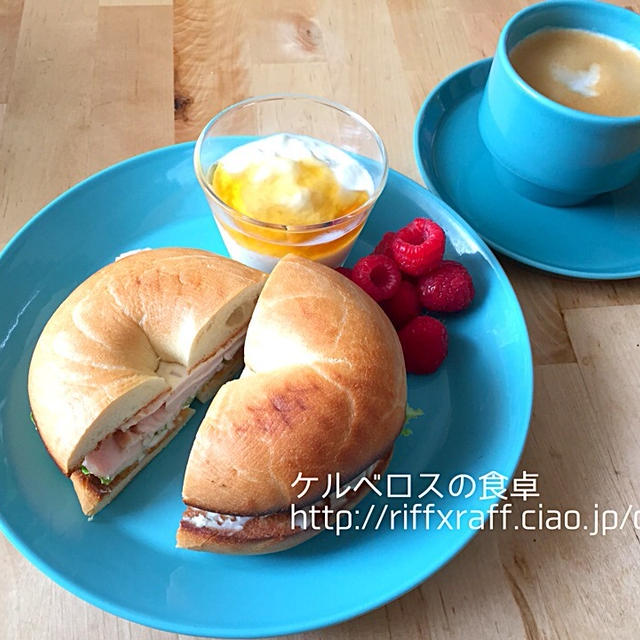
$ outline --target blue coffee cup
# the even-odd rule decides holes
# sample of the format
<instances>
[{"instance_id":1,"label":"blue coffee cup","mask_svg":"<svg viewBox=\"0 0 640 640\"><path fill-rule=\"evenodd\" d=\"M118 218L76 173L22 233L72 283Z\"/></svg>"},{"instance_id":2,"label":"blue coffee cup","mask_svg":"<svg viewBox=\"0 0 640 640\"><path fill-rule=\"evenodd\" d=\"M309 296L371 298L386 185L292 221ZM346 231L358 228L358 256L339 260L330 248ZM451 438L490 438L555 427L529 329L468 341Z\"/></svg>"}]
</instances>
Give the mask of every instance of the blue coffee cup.
<instances>
[{"instance_id":1,"label":"blue coffee cup","mask_svg":"<svg viewBox=\"0 0 640 640\"><path fill-rule=\"evenodd\" d=\"M593 0L549 0L526 8L513 16L502 30L482 99L478 116L481 136L494 161L498 174L505 185L530 199L553 206L568 206L583 202L599 194L621 188L640 175L640 115L629 117L610 117L575 110L553 101L533 89L516 73L509 60L510 50L525 37L543 28L577 28L596 32L622 40L640 50L640 16L625 9Z\"/></svg>"}]
</instances>

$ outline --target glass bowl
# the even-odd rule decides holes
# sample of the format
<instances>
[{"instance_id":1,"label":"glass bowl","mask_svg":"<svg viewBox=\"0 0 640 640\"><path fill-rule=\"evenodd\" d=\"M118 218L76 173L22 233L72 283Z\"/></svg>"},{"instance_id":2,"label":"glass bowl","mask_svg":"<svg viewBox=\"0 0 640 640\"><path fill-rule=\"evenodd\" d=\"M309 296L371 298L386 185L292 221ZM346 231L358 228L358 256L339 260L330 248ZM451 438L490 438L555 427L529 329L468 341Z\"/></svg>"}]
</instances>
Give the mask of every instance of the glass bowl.
<instances>
[{"instance_id":1,"label":"glass bowl","mask_svg":"<svg viewBox=\"0 0 640 640\"><path fill-rule=\"evenodd\" d=\"M387 153L380 137L373 127L362 117L346 107L325 99L299 94L278 94L251 98L228 107L212 118L202 131L196 143L194 154L194 166L197 178L204 192L216 223L231 257L240 262L269 273L280 258L290 253L301 255L333 267L343 264L386 182L388 171ZM338 218L313 224L292 225L267 222L250 217L234 209L218 197L212 186L212 176L218 160L233 148L259 138L280 133L310 137L337 147L358 161L371 177L374 188L367 201Z\"/></svg>"}]
</instances>

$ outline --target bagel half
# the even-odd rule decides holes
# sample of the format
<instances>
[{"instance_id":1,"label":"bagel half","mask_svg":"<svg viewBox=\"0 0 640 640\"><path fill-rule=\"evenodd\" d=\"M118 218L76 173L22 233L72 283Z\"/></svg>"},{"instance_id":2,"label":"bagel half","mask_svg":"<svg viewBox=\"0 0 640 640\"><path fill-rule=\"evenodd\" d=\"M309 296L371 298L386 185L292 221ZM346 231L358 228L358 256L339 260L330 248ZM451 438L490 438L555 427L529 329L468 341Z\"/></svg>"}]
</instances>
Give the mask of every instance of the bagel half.
<instances>
[{"instance_id":1,"label":"bagel half","mask_svg":"<svg viewBox=\"0 0 640 640\"><path fill-rule=\"evenodd\" d=\"M108 265L80 284L60 305L46 325L36 345L29 370L28 391L34 421L47 450L61 471L71 478L84 512L91 516L101 509L171 440L193 412L186 407L197 393L202 400L210 398L227 379L241 369L243 337L266 275L226 258L196 249L168 248L138 252ZM101 475L103 469L112 469L112 473Z\"/></svg>"},{"instance_id":2,"label":"bagel half","mask_svg":"<svg viewBox=\"0 0 640 640\"><path fill-rule=\"evenodd\" d=\"M379 306L353 283L331 269L300 257L288 256L279 261L263 289L250 322L245 343L245 369L240 379L225 384L215 397L196 436L187 465L182 498L187 507L177 534L177 546L201 550L240 553L265 553L287 548L319 532L315 530L296 531L287 520L291 506L304 507L320 503L328 476L338 473L345 483L364 473L378 473L386 467L394 442L404 423L406 402L406 375L401 347L395 330ZM318 479L300 499L300 485L292 486L298 474ZM344 508L349 508L367 492L360 495Z\"/></svg>"}]
</instances>

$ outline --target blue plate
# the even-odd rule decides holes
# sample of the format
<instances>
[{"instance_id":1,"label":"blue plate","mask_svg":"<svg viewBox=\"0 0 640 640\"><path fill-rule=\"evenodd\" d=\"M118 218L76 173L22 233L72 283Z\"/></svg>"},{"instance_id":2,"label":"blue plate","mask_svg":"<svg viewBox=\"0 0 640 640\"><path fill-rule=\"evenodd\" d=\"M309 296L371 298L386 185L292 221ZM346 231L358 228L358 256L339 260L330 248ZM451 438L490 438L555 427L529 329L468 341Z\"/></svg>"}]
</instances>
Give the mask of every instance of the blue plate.
<instances>
[{"instance_id":1,"label":"blue plate","mask_svg":"<svg viewBox=\"0 0 640 640\"><path fill-rule=\"evenodd\" d=\"M614 279L640 277L640 178L626 188L600 196L586 204L567 208L551 207L533 202L506 188L497 177L491 157L481 139L477 123L477 112L491 62L489 58L472 64L457 71L434 88L421 107L414 127L414 154L423 179L429 188L463 216L490 245L500 252L529 265L558 274L591 279Z\"/></svg>"},{"instance_id":2,"label":"blue plate","mask_svg":"<svg viewBox=\"0 0 640 640\"><path fill-rule=\"evenodd\" d=\"M137 156L89 178L52 202L12 240L0 257L0 529L24 555L57 583L98 607L143 624L179 633L231 637L255 637L296 632L339 622L380 605L415 586L458 552L473 535L473 527L429 529L392 530L386 518L377 531L371 526L337 536L329 531L294 549L270 556L238 557L198 553L174 548L175 532L183 507L180 499L183 470L204 406L175 440L91 523L82 516L70 483L53 465L30 421L26 385L30 357L38 335L56 307L78 283L122 252L140 247L191 246L226 253L192 169L192 142ZM384 231L399 227L419 215L433 217L449 234L448 256L459 255L473 275L478 294L471 310L447 320L451 353L436 375L409 378L409 403L426 414L409 425L413 433L398 439L390 470L398 474L415 474L414 495L424 488L416 483L419 472L441 473L438 486L445 496L435 502L438 509L489 509L479 490L470 498L448 496L447 479L464 472L476 478L492 469L510 477L518 461L527 432L532 400L532 365L527 330L513 290L493 255L465 222L425 189L394 171L358 242L351 259L370 252ZM372 496L363 502L355 521L361 528L366 508L411 502Z\"/></svg>"}]
</instances>

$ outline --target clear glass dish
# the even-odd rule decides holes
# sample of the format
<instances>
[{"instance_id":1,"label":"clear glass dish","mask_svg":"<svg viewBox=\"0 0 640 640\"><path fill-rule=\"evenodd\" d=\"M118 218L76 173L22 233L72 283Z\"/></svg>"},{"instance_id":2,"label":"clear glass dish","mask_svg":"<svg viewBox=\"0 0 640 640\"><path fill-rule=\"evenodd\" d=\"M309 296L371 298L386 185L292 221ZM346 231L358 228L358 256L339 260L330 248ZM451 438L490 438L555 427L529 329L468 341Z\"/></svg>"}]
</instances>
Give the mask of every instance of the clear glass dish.
<instances>
[{"instance_id":1,"label":"clear glass dish","mask_svg":"<svg viewBox=\"0 0 640 640\"><path fill-rule=\"evenodd\" d=\"M388 171L387 153L379 135L365 119L344 106L328 100L300 94L280 94L250 98L226 108L209 121L198 138L194 153L194 166L197 178L205 194L214 218L231 257L247 265L269 272L281 257L289 253L298 254L334 267L342 264L346 258L386 182ZM370 174L374 188L367 201L342 216L320 223L304 225L275 224L249 217L231 207L219 198L212 186L212 175L218 160L233 148L257 138L276 134L283 133L311 137L339 148L355 158Z\"/></svg>"}]
</instances>

